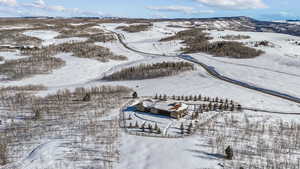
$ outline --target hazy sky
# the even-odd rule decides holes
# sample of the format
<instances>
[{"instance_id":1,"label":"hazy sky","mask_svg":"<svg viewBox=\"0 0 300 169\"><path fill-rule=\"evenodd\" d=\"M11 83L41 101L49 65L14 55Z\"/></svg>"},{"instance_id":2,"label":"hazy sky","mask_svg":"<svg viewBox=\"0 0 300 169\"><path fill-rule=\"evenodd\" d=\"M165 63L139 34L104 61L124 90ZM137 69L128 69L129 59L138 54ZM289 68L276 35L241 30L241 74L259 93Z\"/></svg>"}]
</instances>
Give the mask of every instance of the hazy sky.
<instances>
[{"instance_id":1,"label":"hazy sky","mask_svg":"<svg viewBox=\"0 0 300 169\"><path fill-rule=\"evenodd\" d=\"M76 16L104 16L146 18L177 18L182 17L186 18L197 17L207 17L230 16L248 16L260 19L276 20L281 19L299 19L300 13L298 7L300 4L300 0L0 0L0 16L61 16L65 17Z\"/></svg>"}]
</instances>

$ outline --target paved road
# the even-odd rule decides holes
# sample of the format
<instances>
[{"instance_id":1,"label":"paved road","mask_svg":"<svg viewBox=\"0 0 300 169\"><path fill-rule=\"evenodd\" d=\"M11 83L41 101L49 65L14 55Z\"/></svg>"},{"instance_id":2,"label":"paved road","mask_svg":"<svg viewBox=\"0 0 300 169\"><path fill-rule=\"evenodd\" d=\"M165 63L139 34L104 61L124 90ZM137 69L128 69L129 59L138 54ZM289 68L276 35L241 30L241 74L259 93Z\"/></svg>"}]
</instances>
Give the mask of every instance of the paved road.
<instances>
[{"instance_id":1,"label":"paved road","mask_svg":"<svg viewBox=\"0 0 300 169\"><path fill-rule=\"evenodd\" d=\"M236 85L253 90L266 94L290 101L300 104L300 98L284 93L269 89L258 87L258 86L237 80L231 78L220 74L220 73L216 71L214 67L205 64L187 54L179 54L181 55L173 56L168 56L171 57L178 57L183 59L197 64L204 68L210 75L216 78L229 83ZM137 50L130 47L123 41L124 36L115 32L110 31L113 33L117 36L121 44L127 49L137 53L155 56L167 56L165 55L149 53Z\"/></svg>"},{"instance_id":2,"label":"paved road","mask_svg":"<svg viewBox=\"0 0 300 169\"><path fill-rule=\"evenodd\" d=\"M243 87L257 91L267 94L277 97L294 102L300 104L300 98L283 93L277 91L259 87L256 86L248 83L233 79L226 76L222 75L216 71L214 67L210 66L207 65L195 59L189 55L185 55L183 54L178 56L181 58L187 60L194 63L198 64L205 69L208 73L214 77L227 82Z\"/></svg>"}]
</instances>

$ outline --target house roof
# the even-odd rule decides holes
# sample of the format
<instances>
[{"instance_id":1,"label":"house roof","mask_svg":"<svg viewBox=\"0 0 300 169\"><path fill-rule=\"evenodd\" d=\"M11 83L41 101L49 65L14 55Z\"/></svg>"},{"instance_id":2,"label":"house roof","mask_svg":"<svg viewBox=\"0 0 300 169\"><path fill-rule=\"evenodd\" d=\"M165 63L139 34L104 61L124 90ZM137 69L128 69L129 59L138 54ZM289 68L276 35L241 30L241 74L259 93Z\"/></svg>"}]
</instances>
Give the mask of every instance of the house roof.
<instances>
[{"instance_id":1,"label":"house roof","mask_svg":"<svg viewBox=\"0 0 300 169\"><path fill-rule=\"evenodd\" d=\"M188 105L184 104L185 103L181 103L166 101L162 101L148 100L144 100L142 103L143 107L148 108L153 108L165 111L174 112L185 110L188 108Z\"/></svg>"}]
</instances>

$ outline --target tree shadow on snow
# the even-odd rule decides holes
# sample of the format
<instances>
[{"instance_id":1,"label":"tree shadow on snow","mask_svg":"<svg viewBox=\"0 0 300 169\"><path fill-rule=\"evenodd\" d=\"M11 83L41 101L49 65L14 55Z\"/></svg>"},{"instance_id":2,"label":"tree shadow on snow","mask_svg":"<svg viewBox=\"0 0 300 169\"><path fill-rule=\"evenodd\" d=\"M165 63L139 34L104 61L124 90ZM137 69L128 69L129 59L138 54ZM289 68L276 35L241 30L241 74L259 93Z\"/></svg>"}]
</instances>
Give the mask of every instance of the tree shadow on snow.
<instances>
[{"instance_id":1,"label":"tree shadow on snow","mask_svg":"<svg viewBox=\"0 0 300 169\"><path fill-rule=\"evenodd\" d=\"M135 112L136 110L137 109L133 106L128 106L130 107L125 107L127 108L122 111L126 112Z\"/></svg>"},{"instance_id":2,"label":"tree shadow on snow","mask_svg":"<svg viewBox=\"0 0 300 169\"><path fill-rule=\"evenodd\" d=\"M188 149L187 151L192 152L193 154L193 156L204 159L213 160L224 159L225 157L225 156L221 154L211 153L206 152L201 150Z\"/></svg>"}]
</instances>

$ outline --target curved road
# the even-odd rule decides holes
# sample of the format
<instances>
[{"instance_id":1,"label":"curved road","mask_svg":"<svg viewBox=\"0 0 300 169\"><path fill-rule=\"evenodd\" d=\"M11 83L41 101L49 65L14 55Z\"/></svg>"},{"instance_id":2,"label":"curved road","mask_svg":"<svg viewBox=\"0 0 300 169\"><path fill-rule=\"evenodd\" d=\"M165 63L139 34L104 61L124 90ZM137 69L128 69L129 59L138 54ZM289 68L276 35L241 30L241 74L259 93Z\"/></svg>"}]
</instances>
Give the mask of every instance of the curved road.
<instances>
[{"instance_id":1,"label":"curved road","mask_svg":"<svg viewBox=\"0 0 300 169\"><path fill-rule=\"evenodd\" d=\"M300 104L300 98L287 94L283 93L273 90L259 87L248 83L233 79L229 77L222 75L216 71L214 67L207 65L194 58L189 55L185 54L179 54L181 55L173 56L168 56L171 57L178 57L185 60L195 63L199 65L203 68L212 76L223 81L236 85L253 90L266 94L281 98L286 100L294 102ZM111 32L116 35L117 35L118 39L123 46L129 50L130 50L137 53L155 56L165 56L167 55L156 54L143 52L132 48L127 45L123 40L124 36L118 33L110 31Z\"/></svg>"}]
</instances>

